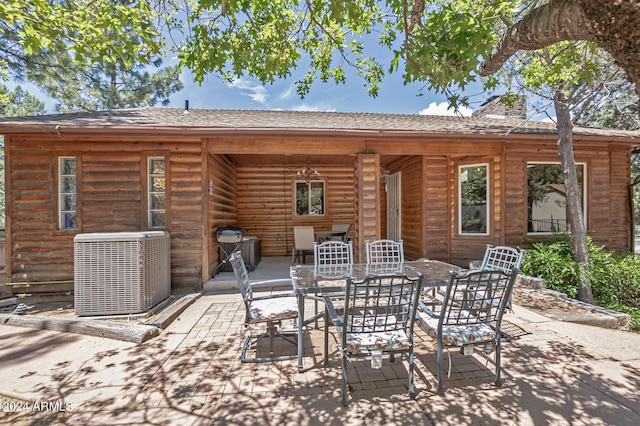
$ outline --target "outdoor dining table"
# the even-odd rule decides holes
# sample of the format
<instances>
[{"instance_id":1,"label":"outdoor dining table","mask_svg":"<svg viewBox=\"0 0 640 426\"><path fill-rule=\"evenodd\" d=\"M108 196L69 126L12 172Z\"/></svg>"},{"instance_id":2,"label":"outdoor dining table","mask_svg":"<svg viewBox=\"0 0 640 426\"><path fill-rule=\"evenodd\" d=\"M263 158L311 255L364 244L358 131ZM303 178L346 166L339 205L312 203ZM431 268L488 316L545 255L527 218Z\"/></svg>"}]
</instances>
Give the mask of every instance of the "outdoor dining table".
<instances>
[{"instance_id":1,"label":"outdoor dining table","mask_svg":"<svg viewBox=\"0 0 640 426\"><path fill-rule=\"evenodd\" d=\"M303 344L302 331L304 326L317 318L304 319L304 312L305 298L309 296L318 297L329 294L338 296L346 292L346 278L350 277L354 280L361 280L370 275L397 275L402 274L415 279L419 273L424 273L423 290L447 285L450 275L450 271L460 272L461 268L441 261L424 259L421 260L400 262L396 263L357 264L345 265L294 265L290 267L290 275L292 279L293 287L298 303L298 370L303 371Z\"/></svg>"},{"instance_id":2,"label":"outdoor dining table","mask_svg":"<svg viewBox=\"0 0 640 426\"><path fill-rule=\"evenodd\" d=\"M338 237L341 241L344 240L344 239L346 232L334 231L315 231L314 234L315 240L319 243L321 243L326 240L333 237Z\"/></svg>"}]
</instances>

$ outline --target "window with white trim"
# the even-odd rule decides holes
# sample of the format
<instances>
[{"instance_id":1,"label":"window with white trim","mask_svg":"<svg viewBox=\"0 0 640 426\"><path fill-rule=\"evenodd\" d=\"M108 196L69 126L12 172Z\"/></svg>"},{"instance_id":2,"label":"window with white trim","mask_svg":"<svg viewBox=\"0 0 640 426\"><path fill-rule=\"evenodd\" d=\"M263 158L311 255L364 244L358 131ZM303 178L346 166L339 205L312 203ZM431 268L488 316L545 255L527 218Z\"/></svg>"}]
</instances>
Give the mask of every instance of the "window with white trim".
<instances>
[{"instance_id":1,"label":"window with white trim","mask_svg":"<svg viewBox=\"0 0 640 426\"><path fill-rule=\"evenodd\" d=\"M166 218L165 202L166 184L165 157L148 157L148 228L164 228L166 225L165 216Z\"/></svg>"},{"instance_id":2,"label":"window with white trim","mask_svg":"<svg viewBox=\"0 0 640 426\"><path fill-rule=\"evenodd\" d=\"M59 222L59 229L64 230L72 230L77 228L77 188L76 161L76 157L59 157L58 168L58 190Z\"/></svg>"},{"instance_id":3,"label":"window with white trim","mask_svg":"<svg viewBox=\"0 0 640 426\"><path fill-rule=\"evenodd\" d=\"M469 165L459 166L459 173L458 177L459 187L458 195L459 199L458 211L459 215L459 234L464 235L487 235L489 231L489 169L488 164L475 164Z\"/></svg>"},{"instance_id":4,"label":"window with white trim","mask_svg":"<svg viewBox=\"0 0 640 426\"><path fill-rule=\"evenodd\" d=\"M325 214L325 182L321 180L313 180L309 181L295 181L295 216L321 216Z\"/></svg>"},{"instance_id":5,"label":"window with white trim","mask_svg":"<svg viewBox=\"0 0 640 426\"><path fill-rule=\"evenodd\" d=\"M570 232L569 217L567 213L567 201L563 170L559 163L527 163L527 230L529 234L545 234ZM582 202L582 210L586 221L585 197L585 164L576 164L576 169Z\"/></svg>"}]
</instances>

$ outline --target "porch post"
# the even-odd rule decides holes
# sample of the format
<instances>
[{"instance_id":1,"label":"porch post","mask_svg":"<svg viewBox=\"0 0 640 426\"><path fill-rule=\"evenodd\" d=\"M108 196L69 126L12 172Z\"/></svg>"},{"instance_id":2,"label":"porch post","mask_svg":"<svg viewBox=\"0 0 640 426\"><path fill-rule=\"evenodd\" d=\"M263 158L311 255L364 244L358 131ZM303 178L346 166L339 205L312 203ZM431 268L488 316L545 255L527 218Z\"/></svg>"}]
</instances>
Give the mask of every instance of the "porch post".
<instances>
[{"instance_id":1,"label":"porch post","mask_svg":"<svg viewBox=\"0 0 640 426\"><path fill-rule=\"evenodd\" d=\"M357 197L356 200L356 238L355 257L357 262L363 263L366 261L365 244L367 240L372 241L380 238L380 159L379 154L358 154L356 174Z\"/></svg>"}]
</instances>

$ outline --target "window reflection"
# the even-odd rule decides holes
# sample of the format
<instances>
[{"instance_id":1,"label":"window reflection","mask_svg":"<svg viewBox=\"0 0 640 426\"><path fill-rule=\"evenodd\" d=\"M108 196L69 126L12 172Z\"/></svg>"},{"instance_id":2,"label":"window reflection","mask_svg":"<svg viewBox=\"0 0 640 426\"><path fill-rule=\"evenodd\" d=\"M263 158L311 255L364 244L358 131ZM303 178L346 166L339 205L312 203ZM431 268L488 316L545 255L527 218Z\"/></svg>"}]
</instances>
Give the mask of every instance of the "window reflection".
<instances>
[{"instance_id":1,"label":"window reflection","mask_svg":"<svg viewBox=\"0 0 640 426\"><path fill-rule=\"evenodd\" d=\"M325 196L324 181L312 181L308 182L304 181L295 181L295 201L296 215L300 216L309 215L325 215L325 207L324 202Z\"/></svg>"},{"instance_id":2,"label":"window reflection","mask_svg":"<svg viewBox=\"0 0 640 426\"><path fill-rule=\"evenodd\" d=\"M528 233L545 233L570 232L570 226L566 209L567 205L566 190L564 183L564 174L560 164L528 164L527 171L528 224ZM584 213L584 164L577 164L576 169L580 191L583 200L582 207Z\"/></svg>"},{"instance_id":3,"label":"window reflection","mask_svg":"<svg viewBox=\"0 0 640 426\"><path fill-rule=\"evenodd\" d=\"M487 183L488 177L488 166L486 165L477 165L460 167L459 172L460 192L460 234L486 234L488 231L488 187Z\"/></svg>"}]
</instances>

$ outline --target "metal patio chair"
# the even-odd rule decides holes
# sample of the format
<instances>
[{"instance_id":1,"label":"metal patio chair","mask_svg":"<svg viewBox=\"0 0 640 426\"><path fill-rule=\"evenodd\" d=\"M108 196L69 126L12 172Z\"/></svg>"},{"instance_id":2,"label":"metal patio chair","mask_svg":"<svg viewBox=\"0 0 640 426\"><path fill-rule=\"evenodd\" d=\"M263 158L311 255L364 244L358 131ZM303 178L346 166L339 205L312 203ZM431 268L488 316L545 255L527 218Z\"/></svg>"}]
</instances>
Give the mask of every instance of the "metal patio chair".
<instances>
[{"instance_id":1,"label":"metal patio chair","mask_svg":"<svg viewBox=\"0 0 640 426\"><path fill-rule=\"evenodd\" d=\"M506 246L495 246L488 244L484 256L483 260L479 268L481 270L499 270L505 272L509 272L514 268L520 268L525 251Z\"/></svg>"},{"instance_id":2,"label":"metal patio chair","mask_svg":"<svg viewBox=\"0 0 640 426\"><path fill-rule=\"evenodd\" d=\"M525 252L519 249L506 246L495 246L488 244L481 264L479 268L481 270L497 270L505 272L509 272L514 268L520 269ZM512 313L512 300L510 296L507 305L507 309Z\"/></svg>"},{"instance_id":3,"label":"metal patio chair","mask_svg":"<svg viewBox=\"0 0 640 426\"><path fill-rule=\"evenodd\" d=\"M259 362L284 360L297 358L297 339L298 334L296 331L278 332L277 327L285 320L298 318L298 303L294 294L290 293L260 296L254 296L253 289L259 286L269 285L274 286L284 283L292 284L290 279L281 279L264 281L250 282L246 268L240 252L236 251L231 255L230 260L241 292L245 307L245 328L255 324L266 323L267 331L254 337L251 333L246 338L242 347L241 362ZM274 339L279 337L284 341L292 344L296 352L290 355L274 356ZM258 357L258 344L263 338L268 338L269 348L268 357ZM246 354L249 349L256 351L256 357L248 358Z\"/></svg>"},{"instance_id":4,"label":"metal patio chair","mask_svg":"<svg viewBox=\"0 0 640 426\"><path fill-rule=\"evenodd\" d=\"M501 352L501 324L503 315L510 297L518 270L514 268L509 272L486 270L458 273L452 272L440 306L432 310L422 303L418 314L419 325L431 337L436 340L437 346L438 394L444 394L443 373L443 350L453 347L460 348L464 355L473 355L475 346L481 345L486 356L495 351L496 386L501 386L500 372ZM451 358L449 355L449 368L448 377L451 371Z\"/></svg>"},{"instance_id":5,"label":"metal patio chair","mask_svg":"<svg viewBox=\"0 0 640 426\"><path fill-rule=\"evenodd\" d=\"M335 241L327 240L322 243L314 243L314 259L315 273L319 276L329 279L336 279L345 278L350 275L351 270L353 263L353 246L352 242ZM318 306L316 298L315 305L316 320L318 317ZM317 320L316 322L316 328L318 328Z\"/></svg>"},{"instance_id":6,"label":"metal patio chair","mask_svg":"<svg viewBox=\"0 0 640 426\"><path fill-rule=\"evenodd\" d=\"M293 229L294 242L292 250L292 259L291 263L294 264L296 259L300 259L305 264L307 252L313 252L315 240L314 226L294 226Z\"/></svg>"},{"instance_id":7,"label":"metal patio chair","mask_svg":"<svg viewBox=\"0 0 640 426\"><path fill-rule=\"evenodd\" d=\"M381 368L383 355L390 355L390 360L395 361L395 355L407 355L408 365L408 381L409 397L415 399L414 373L413 330L423 277L421 273L417 278L413 279L403 275L368 276L360 281L354 281L349 277L346 281L346 292L343 297L344 303L339 312L334 305L334 299L329 295L325 296L325 324L333 324L337 330L342 371L342 405L347 406L348 376L347 371L349 358L364 357L371 357L372 368ZM328 364L328 332L325 332L325 365Z\"/></svg>"},{"instance_id":8,"label":"metal patio chair","mask_svg":"<svg viewBox=\"0 0 640 426\"><path fill-rule=\"evenodd\" d=\"M341 238L337 236L335 237L330 237L327 239L331 240L342 241L346 243L349 242L349 235L351 227L351 224L332 224L332 228L331 231L334 232L338 233L339 232L344 233L344 236Z\"/></svg>"},{"instance_id":9,"label":"metal patio chair","mask_svg":"<svg viewBox=\"0 0 640 426\"><path fill-rule=\"evenodd\" d=\"M381 240L376 240L372 242L366 241L365 247L366 249L366 258L368 264L375 263L400 263L404 262L404 252L402 240L396 242L388 239L383 239Z\"/></svg>"}]
</instances>

